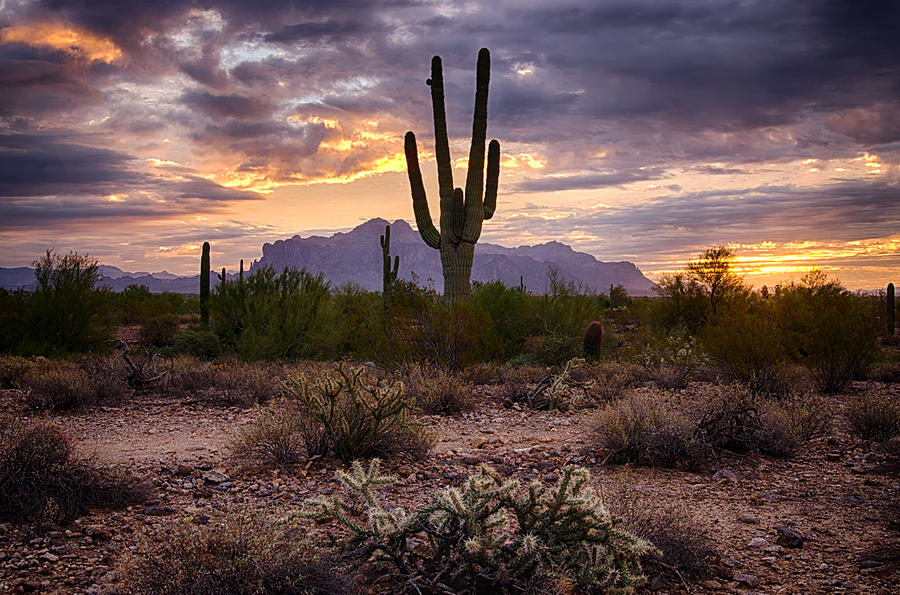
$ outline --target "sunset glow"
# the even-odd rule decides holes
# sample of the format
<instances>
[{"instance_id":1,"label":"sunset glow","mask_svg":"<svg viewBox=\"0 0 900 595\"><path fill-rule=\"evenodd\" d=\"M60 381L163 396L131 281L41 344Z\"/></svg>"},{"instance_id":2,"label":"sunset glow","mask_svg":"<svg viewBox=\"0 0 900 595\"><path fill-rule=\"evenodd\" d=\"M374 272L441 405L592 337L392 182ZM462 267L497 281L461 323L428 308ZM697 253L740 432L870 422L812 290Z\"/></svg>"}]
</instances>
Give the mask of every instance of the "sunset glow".
<instances>
[{"instance_id":1,"label":"sunset glow","mask_svg":"<svg viewBox=\"0 0 900 595\"><path fill-rule=\"evenodd\" d=\"M438 203L430 89L425 83L432 55L443 56L454 185L464 186L472 122L472 69L479 46L492 49L488 136L501 142L501 170L497 214L483 228L483 240L509 246L559 240L606 261L632 261L650 278L676 270L710 246L729 245L736 249L740 270L753 285L778 283L820 266L855 288L876 290L900 272L900 104L893 83L900 75L893 28L866 11L844 8L692 0L665 8L643 0L627 10L614 3L567 0L553 7L502 1L494 6L373 3L262 5L220 2L137 2L118 12L62 0L52 8L25 0L0 7L1 96L0 267L27 266L48 247L89 253L107 264L184 273L196 269L196 247L206 238L227 262L259 258L261 245L285 237L346 230L372 217L413 221L403 144L405 131L416 132L419 158L433 215ZM756 27L759 22L785 23L781 28Z\"/></svg>"}]
</instances>

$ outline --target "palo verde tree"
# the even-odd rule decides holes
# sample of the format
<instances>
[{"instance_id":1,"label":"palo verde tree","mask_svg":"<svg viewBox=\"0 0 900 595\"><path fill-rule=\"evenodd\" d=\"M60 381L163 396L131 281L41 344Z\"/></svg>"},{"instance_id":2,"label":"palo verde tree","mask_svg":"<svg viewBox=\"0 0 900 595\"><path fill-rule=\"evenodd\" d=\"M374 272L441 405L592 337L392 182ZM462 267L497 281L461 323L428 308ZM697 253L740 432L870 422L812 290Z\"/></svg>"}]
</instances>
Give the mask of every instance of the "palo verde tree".
<instances>
[{"instance_id":1,"label":"palo verde tree","mask_svg":"<svg viewBox=\"0 0 900 595\"><path fill-rule=\"evenodd\" d=\"M723 303L740 292L744 289L743 279L734 270L735 252L724 245L709 249L697 260L688 262L687 271L691 279L701 286L709 300L712 316L714 317L718 314Z\"/></svg>"},{"instance_id":2,"label":"palo verde tree","mask_svg":"<svg viewBox=\"0 0 900 595\"><path fill-rule=\"evenodd\" d=\"M436 229L431 218L418 161L416 139L413 132L407 132L405 139L405 152L416 221L421 236L427 245L440 251L444 282L444 295L450 302L468 299L470 292L470 279L475 245L481 234L483 221L492 217L496 207L500 154L499 141L492 140L488 149L486 185L484 175L488 91L490 75L490 53L485 47L478 52L474 119L465 190L454 188L446 120L441 58L437 56L432 57L431 76L426 82L431 87L438 172L440 204L440 232Z\"/></svg>"}]
</instances>

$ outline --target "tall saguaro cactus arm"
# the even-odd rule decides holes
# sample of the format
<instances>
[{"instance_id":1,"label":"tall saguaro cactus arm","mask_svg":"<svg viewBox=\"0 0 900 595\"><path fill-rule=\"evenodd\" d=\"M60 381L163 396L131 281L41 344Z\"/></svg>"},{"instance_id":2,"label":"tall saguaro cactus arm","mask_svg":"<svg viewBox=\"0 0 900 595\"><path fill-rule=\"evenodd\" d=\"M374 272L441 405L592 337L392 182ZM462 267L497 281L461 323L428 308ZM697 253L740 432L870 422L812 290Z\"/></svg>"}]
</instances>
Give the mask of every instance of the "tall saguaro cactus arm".
<instances>
[{"instance_id":1,"label":"tall saguaro cactus arm","mask_svg":"<svg viewBox=\"0 0 900 595\"><path fill-rule=\"evenodd\" d=\"M485 181L485 147L487 120L488 93L490 78L490 53L485 47L479 51L476 73L476 93L472 135L465 189L454 188L446 119L441 58L436 55L431 61L431 77L426 82L431 88L434 122L440 205L440 230L436 229L431 218L419 165L415 135L409 131L405 138L405 152L416 220L422 238L431 248L440 249L444 275L445 296L452 300L468 298L474 245L480 237L484 220L493 217L496 207L500 160L499 142L492 139L487 152L487 176Z\"/></svg>"}]
</instances>

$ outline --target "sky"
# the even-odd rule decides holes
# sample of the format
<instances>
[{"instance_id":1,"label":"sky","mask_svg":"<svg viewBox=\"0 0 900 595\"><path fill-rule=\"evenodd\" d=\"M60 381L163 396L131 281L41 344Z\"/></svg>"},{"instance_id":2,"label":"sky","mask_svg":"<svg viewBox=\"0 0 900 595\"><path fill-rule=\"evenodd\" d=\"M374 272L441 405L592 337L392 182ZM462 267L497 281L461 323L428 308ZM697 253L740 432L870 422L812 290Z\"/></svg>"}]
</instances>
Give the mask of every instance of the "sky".
<instances>
[{"instance_id":1,"label":"sky","mask_svg":"<svg viewBox=\"0 0 900 595\"><path fill-rule=\"evenodd\" d=\"M199 0L0 0L0 266L27 266L47 249L78 252L130 271L197 272L202 241L211 241L214 269L261 257L261 244L290 236L328 235L376 217L414 221L402 142L406 130L415 131L433 218L438 214L430 92L426 83L432 54L443 58L451 150L459 181L464 176L472 122L476 52L486 46L492 57L488 137L499 139L502 151L498 211L485 225L481 241L516 246L558 240L606 261L632 260L650 278L673 271L711 246L730 245L737 253L739 270L753 286L799 279L809 268L820 268L852 289L876 289L900 278L900 2L889 0L621 0L367 1Z\"/></svg>"}]
</instances>

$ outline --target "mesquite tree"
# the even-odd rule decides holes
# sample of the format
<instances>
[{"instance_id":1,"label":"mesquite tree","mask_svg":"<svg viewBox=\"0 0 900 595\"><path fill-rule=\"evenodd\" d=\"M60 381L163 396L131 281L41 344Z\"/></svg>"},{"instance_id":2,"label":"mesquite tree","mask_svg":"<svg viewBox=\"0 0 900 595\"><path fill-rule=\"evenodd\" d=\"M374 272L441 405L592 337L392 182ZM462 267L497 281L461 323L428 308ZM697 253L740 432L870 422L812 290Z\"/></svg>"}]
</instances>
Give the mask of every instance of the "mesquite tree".
<instances>
[{"instance_id":1,"label":"mesquite tree","mask_svg":"<svg viewBox=\"0 0 900 595\"><path fill-rule=\"evenodd\" d=\"M405 139L405 152L416 221L421 237L428 246L440 250L444 282L444 296L451 301L468 299L470 289L470 279L475 245L481 234L483 221L492 217L496 206L500 156L499 141L491 140L488 151L486 182L484 174L488 92L490 75L490 53L485 47L478 52L474 119L465 190L453 187L452 170L447 130L441 59L437 56L432 57L431 78L426 81L431 88L434 119L440 202L440 232L435 228L430 214L418 161L416 141L413 131L407 132Z\"/></svg>"}]
</instances>

